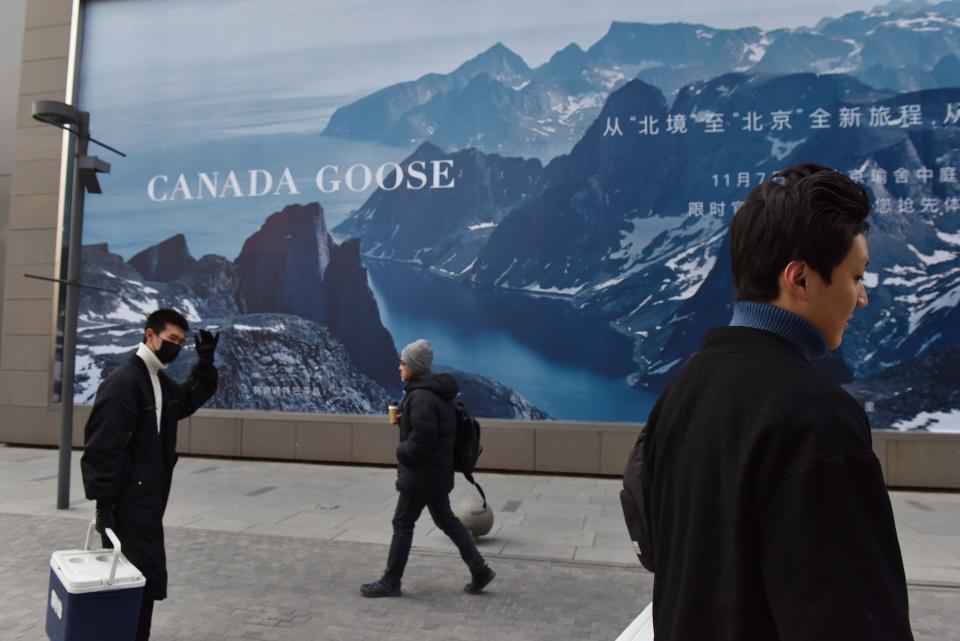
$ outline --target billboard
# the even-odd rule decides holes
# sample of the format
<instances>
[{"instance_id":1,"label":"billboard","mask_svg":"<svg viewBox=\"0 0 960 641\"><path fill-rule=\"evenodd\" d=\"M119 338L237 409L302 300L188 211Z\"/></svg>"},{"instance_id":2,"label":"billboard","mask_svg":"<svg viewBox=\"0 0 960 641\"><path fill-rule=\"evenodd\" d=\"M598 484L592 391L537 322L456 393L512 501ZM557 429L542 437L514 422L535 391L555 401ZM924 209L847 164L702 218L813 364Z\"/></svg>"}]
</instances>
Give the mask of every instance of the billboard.
<instances>
[{"instance_id":1,"label":"billboard","mask_svg":"<svg viewBox=\"0 0 960 641\"><path fill-rule=\"evenodd\" d=\"M867 286L871 304L853 319L841 349L819 363L863 402L876 428L960 430L960 387L955 364L960 327L960 2L739 3L734 9L700 1L653 8L635 2L415 3L88 0L85 5L78 104L92 114L93 135L128 152L102 181L105 194L87 198L82 279L100 288L84 290L80 309L76 401L90 403L101 379L136 346L145 314L159 306L177 307L193 325L221 330L221 388L211 405L223 408L378 414L399 392L397 349L419 337L433 342L438 367L455 372L473 414L486 417L604 421L643 421L657 393L698 345L707 328L729 322L733 294L726 233L734 213L750 189L780 168L796 162L823 162L864 183L874 200ZM186 352L172 369L183 375L194 354Z\"/></svg>"}]
</instances>

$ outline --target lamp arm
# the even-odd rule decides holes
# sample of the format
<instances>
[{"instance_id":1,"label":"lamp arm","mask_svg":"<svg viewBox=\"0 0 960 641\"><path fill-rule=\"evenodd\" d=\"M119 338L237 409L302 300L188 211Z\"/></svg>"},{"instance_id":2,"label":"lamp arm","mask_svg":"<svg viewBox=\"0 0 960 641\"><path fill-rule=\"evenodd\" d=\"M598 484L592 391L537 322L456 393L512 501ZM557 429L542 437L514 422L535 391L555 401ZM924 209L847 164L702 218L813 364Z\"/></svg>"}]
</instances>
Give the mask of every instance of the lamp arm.
<instances>
[{"instance_id":1,"label":"lamp arm","mask_svg":"<svg viewBox=\"0 0 960 641\"><path fill-rule=\"evenodd\" d=\"M82 134L69 126L64 124L59 123L53 120L42 117L36 117L36 119L48 124L55 126L71 133L79 138L85 139L117 154L123 157L127 157L127 154L92 137L89 133L85 134Z\"/></svg>"},{"instance_id":2,"label":"lamp arm","mask_svg":"<svg viewBox=\"0 0 960 641\"><path fill-rule=\"evenodd\" d=\"M100 146L117 154L123 157L127 157L128 155L94 138L88 134L86 137L89 141Z\"/></svg>"}]
</instances>

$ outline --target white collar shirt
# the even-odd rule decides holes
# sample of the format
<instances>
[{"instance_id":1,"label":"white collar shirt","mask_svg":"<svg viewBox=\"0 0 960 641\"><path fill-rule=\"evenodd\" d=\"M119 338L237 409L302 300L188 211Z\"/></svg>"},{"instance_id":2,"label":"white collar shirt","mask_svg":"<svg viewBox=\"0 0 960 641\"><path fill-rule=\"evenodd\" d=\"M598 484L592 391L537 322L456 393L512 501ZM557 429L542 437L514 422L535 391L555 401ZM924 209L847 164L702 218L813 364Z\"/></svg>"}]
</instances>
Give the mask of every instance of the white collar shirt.
<instances>
[{"instance_id":1,"label":"white collar shirt","mask_svg":"<svg viewBox=\"0 0 960 641\"><path fill-rule=\"evenodd\" d=\"M158 433L160 432L162 408L163 404L162 391L159 379L158 372L166 367L157 356L145 343L141 343L138 348L137 355L145 363L150 377L155 399L155 405L157 428Z\"/></svg>"}]
</instances>

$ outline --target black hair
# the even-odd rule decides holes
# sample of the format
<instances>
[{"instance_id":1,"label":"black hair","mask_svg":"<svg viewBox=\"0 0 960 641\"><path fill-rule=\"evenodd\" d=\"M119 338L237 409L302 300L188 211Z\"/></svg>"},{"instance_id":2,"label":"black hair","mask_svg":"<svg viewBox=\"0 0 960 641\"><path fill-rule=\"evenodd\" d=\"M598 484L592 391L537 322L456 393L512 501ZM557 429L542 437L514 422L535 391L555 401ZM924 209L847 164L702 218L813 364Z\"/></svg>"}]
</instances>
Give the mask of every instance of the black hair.
<instances>
[{"instance_id":1,"label":"black hair","mask_svg":"<svg viewBox=\"0 0 960 641\"><path fill-rule=\"evenodd\" d=\"M186 334L189 330L189 326L184 316L174 309L166 308L162 308L153 312L146 318L145 329L152 329L155 334L162 332L168 324L181 328Z\"/></svg>"},{"instance_id":2,"label":"black hair","mask_svg":"<svg viewBox=\"0 0 960 641\"><path fill-rule=\"evenodd\" d=\"M842 174L822 165L807 163L792 166L780 171L751 191L734 217L731 228L731 248L732 268L737 300L771 301L779 295L778 277L789 262L804 259L829 285L834 268L841 263L851 248L854 238L870 228L866 219L870 211L869 195L863 186Z\"/></svg>"}]
</instances>

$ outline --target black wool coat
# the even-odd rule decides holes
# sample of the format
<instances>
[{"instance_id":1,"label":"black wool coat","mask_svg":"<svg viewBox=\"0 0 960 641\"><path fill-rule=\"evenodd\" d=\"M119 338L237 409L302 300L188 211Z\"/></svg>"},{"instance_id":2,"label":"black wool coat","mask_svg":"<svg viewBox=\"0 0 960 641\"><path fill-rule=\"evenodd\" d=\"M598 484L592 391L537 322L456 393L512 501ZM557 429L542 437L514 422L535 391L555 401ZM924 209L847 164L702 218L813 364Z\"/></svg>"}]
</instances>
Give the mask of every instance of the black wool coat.
<instances>
[{"instance_id":1,"label":"black wool coat","mask_svg":"<svg viewBox=\"0 0 960 641\"><path fill-rule=\"evenodd\" d=\"M710 329L702 346L665 390L651 413L644 442L644 462L652 474L650 500L655 562L653 617L657 639L683 641L912 641L904 571L892 511L879 462L873 451L867 415L855 399L810 364L790 343L773 333L741 326Z\"/></svg>"},{"instance_id":2,"label":"black wool coat","mask_svg":"<svg viewBox=\"0 0 960 641\"><path fill-rule=\"evenodd\" d=\"M164 599L167 593L167 573L162 521L171 488L172 473L176 462L177 422L191 415L217 391L218 372L211 362L200 361L194 366L186 383L180 385L160 370L159 377L163 398L161 429L157 429L156 402L147 367L139 356L133 355L128 361L115 369L99 387L93 408L84 430L85 443L81 466L86 498L115 505L116 532L124 554L147 578L145 595L157 600Z\"/></svg>"},{"instance_id":3,"label":"black wool coat","mask_svg":"<svg viewBox=\"0 0 960 641\"><path fill-rule=\"evenodd\" d=\"M442 373L421 375L407 382L405 386L405 394L401 405L400 440L397 450L398 472L397 489L405 494L424 497L441 496L450 492L454 486L454 449L456 433L456 416L453 401L459 391L459 384L451 374Z\"/></svg>"}]
</instances>

